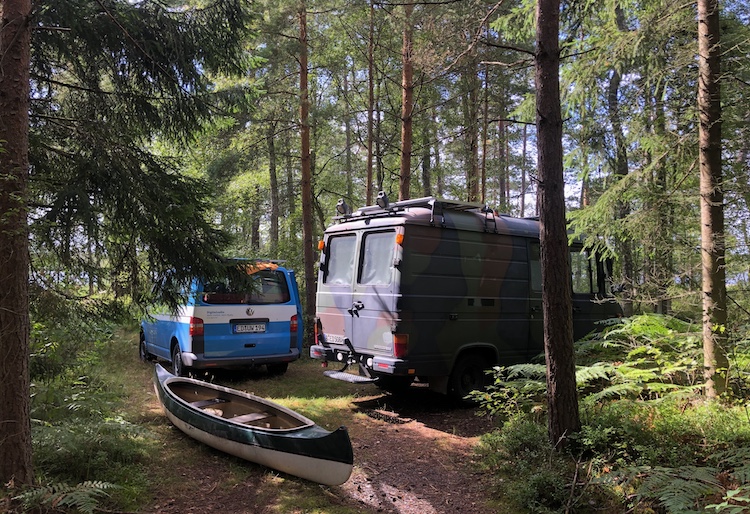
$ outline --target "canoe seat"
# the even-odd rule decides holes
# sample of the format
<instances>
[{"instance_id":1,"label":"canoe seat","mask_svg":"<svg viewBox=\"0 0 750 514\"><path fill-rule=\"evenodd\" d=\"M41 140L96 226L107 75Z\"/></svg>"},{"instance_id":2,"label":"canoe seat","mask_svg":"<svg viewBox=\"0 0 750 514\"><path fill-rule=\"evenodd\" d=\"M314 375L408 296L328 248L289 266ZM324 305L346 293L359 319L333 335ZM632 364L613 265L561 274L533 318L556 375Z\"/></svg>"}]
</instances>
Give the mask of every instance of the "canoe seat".
<instances>
[{"instance_id":1,"label":"canoe seat","mask_svg":"<svg viewBox=\"0 0 750 514\"><path fill-rule=\"evenodd\" d=\"M192 402L190 402L190 405L197 408L203 408L211 406L216 404L225 403L229 401L229 400L222 398L214 398L203 400Z\"/></svg>"},{"instance_id":2,"label":"canoe seat","mask_svg":"<svg viewBox=\"0 0 750 514\"><path fill-rule=\"evenodd\" d=\"M250 414L241 415L230 418L229 417L230 421L241 423L246 423L258 421L273 416L269 413L265 412L255 412Z\"/></svg>"}]
</instances>

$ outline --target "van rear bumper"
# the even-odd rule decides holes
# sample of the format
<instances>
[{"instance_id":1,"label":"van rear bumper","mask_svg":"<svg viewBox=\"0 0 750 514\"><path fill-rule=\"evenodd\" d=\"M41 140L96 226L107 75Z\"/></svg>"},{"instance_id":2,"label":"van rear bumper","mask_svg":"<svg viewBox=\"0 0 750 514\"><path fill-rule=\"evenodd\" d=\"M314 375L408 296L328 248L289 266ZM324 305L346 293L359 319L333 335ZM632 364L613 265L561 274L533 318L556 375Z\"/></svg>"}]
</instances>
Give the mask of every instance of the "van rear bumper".
<instances>
[{"instance_id":1,"label":"van rear bumper","mask_svg":"<svg viewBox=\"0 0 750 514\"><path fill-rule=\"evenodd\" d=\"M183 362L185 366L195 369L222 368L244 368L257 366L266 364L287 363L299 359L301 355L299 349L295 348L284 354L267 355L255 357L229 358L208 358L203 354L198 354L187 352L182 353Z\"/></svg>"},{"instance_id":2,"label":"van rear bumper","mask_svg":"<svg viewBox=\"0 0 750 514\"><path fill-rule=\"evenodd\" d=\"M373 355L351 351L345 347L338 348L331 345L327 346L319 345L312 345L310 348L310 357L327 362L337 362L344 365L348 365L357 363L364 368L370 373L394 375L409 375L408 363L402 359L387 356L377 355Z\"/></svg>"}]
</instances>

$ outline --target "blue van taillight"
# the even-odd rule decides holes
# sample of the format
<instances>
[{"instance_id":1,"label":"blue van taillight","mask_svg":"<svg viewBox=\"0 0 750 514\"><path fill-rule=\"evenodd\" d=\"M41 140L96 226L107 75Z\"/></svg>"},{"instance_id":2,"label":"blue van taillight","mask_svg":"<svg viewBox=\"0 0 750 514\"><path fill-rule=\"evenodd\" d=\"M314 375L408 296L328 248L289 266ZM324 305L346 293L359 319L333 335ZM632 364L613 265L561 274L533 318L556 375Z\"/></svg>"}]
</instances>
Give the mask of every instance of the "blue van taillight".
<instances>
[{"instance_id":1,"label":"blue van taillight","mask_svg":"<svg viewBox=\"0 0 750 514\"><path fill-rule=\"evenodd\" d=\"M203 319L195 317L190 317L189 326L189 336L204 336L204 324Z\"/></svg>"},{"instance_id":2,"label":"blue van taillight","mask_svg":"<svg viewBox=\"0 0 750 514\"><path fill-rule=\"evenodd\" d=\"M290 349L295 349L298 345L298 339L297 335L298 329L298 315L293 315L290 319Z\"/></svg>"}]
</instances>

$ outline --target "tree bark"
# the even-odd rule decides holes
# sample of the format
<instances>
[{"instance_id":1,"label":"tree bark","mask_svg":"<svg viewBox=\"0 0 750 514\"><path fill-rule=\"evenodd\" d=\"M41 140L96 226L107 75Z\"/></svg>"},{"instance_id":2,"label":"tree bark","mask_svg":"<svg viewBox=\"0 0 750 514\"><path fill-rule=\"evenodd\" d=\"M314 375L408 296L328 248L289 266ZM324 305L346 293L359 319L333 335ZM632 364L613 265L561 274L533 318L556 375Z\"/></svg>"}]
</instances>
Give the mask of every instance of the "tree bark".
<instances>
[{"instance_id":1,"label":"tree bark","mask_svg":"<svg viewBox=\"0 0 750 514\"><path fill-rule=\"evenodd\" d=\"M698 87L700 195L703 316L703 336L705 391L707 398L715 398L726 390L728 360L724 348L726 338L727 304L725 270L725 246L721 146L720 65L720 32L718 0L698 0L699 82Z\"/></svg>"},{"instance_id":2,"label":"tree bark","mask_svg":"<svg viewBox=\"0 0 750 514\"><path fill-rule=\"evenodd\" d=\"M304 274L305 282L305 311L307 320L312 320L315 315L315 288L313 237L313 204L310 144L309 107L307 17L305 0L301 0L299 14L300 24L300 117L301 139L301 175L302 197L303 241Z\"/></svg>"},{"instance_id":3,"label":"tree bark","mask_svg":"<svg viewBox=\"0 0 750 514\"><path fill-rule=\"evenodd\" d=\"M404 5L404 22L402 48L402 98L401 119L402 123L401 140L401 153L399 187L399 200L410 199L411 168L412 136L413 129L412 125L413 117L413 88L412 33L412 25L413 2L409 0Z\"/></svg>"},{"instance_id":4,"label":"tree bark","mask_svg":"<svg viewBox=\"0 0 750 514\"><path fill-rule=\"evenodd\" d=\"M562 140L562 125L559 84L559 0L539 0L536 12L536 42L535 67L537 140L540 210L540 236L543 298L544 335L547 381L548 431L551 443L556 446L564 445L569 436L580 429L573 346L572 310L569 255L565 209Z\"/></svg>"},{"instance_id":5,"label":"tree bark","mask_svg":"<svg viewBox=\"0 0 750 514\"><path fill-rule=\"evenodd\" d=\"M366 201L365 205L372 205L374 196L373 189L373 149L374 127L375 91L374 72L375 74L374 51L375 42L374 39L374 22L375 11L374 0L371 0L370 5L368 42L368 95L367 118L367 152L366 175Z\"/></svg>"},{"instance_id":6,"label":"tree bark","mask_svg":"<svg viewBox=\"0 0 750 514\"><path fill-rule=\"evenodd\" d=\"M2 360L0 367L0 484L14 486L32 484L33 478L31 458L29 352L29 305L28 292L29 268L27 210L28 153L30 78L30 0L5 0L0 5L0 142L0 353Z\"/></svg>"},{"instance_id":7,"label":"tree bark","mask_svg":"<svg viewBox=\"0 0 750 514\"><path fill-rule=\"evenodd\" d=\"M270 123L268 128L267 139L267 143L269 158L270 209L270 225L269 229L270 241L270 256L275 257L278 250L279 242L279 216L280 212L279 197L279 190L277 166L277 155L275 142L276 132L276 123Z\"/></svg>"}]
</instances>

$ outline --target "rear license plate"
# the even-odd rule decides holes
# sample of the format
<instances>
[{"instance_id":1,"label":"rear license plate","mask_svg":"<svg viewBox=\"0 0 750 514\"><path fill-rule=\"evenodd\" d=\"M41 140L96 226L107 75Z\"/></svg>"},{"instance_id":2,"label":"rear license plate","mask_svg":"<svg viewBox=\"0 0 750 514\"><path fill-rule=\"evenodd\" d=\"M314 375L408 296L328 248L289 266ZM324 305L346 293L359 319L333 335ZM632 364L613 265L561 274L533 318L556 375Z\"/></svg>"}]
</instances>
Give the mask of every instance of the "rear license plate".
<instances>
[{"instance_id":1,"label":"rear license plate","mask_svg":"<svg viewBox=\"0 0 750 514\"><path fill-rule=\"evenodd\" d=\"M244 333L261 333L265 332L266 328L264 323L257 323L253 324L237 324L233 326L233 331L235 334Z\"/></svg>"}]
</instances>

